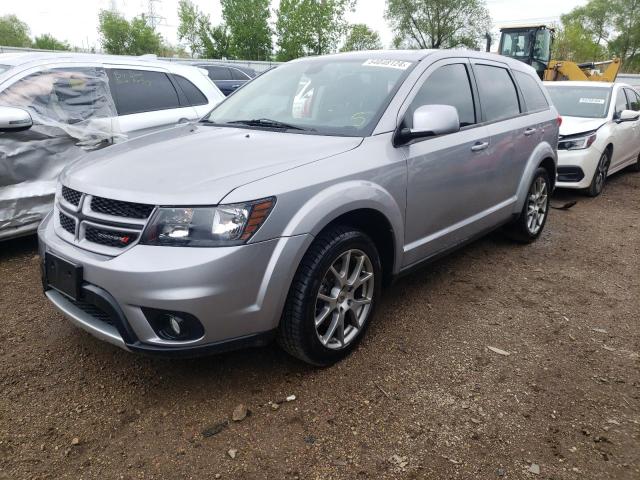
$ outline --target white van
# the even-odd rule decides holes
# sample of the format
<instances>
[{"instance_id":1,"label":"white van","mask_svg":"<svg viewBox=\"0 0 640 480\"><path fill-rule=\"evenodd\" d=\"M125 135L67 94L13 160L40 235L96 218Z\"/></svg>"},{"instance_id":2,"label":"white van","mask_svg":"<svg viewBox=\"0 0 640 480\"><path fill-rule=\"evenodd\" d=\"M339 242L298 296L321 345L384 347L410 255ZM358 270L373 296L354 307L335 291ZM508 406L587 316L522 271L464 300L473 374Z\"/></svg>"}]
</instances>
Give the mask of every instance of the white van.
<instances>
[{"instance_id":1,"label":"white van","mask_svg":"<svg viewBox=\"0 0 640 480\"><path fill-rule=\"evenodd\" d=\"M0 240L33 233L39 222L52 207L57 176L63 167L87 150L95 150L160 128L196 120L202 117L225 97L209 78L205 70L190 66L144 58L64 53L0 53L0 107L20 107L30 113L34 127L20 131L0 133ZM10 115L11 109L3 109L3 115ZM13 110L19 117L21 112Z\"/></svg>"}]
</instances>

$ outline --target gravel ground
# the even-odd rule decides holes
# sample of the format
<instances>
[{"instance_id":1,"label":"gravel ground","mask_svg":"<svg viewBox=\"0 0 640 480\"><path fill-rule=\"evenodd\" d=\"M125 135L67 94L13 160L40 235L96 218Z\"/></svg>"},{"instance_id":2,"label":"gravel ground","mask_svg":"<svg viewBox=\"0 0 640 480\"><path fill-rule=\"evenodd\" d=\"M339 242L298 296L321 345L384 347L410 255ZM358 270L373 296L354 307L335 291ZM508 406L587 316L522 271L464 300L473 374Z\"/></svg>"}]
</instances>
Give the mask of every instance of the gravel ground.
<instances>
[{"instance_id":1,"label":"gravel ground","mask_svg":"<svg viewBox=\"0 0 640 480\"><path fill-rule=\"evenodd\" d=\"M71 326L47 303L41 291L35 238L0 243L0 479L65 478L324 479L449 478L640 479L640 174L625 172L612 178L605 193L596 200L569 193L556 194L555 203L576 199L579 203L568 211L554 210L542 239L532 246L515 246L496 233L402 279L387 291L366 339L351 357L330 369L314 369L299 363L273 346L214 357L179 361L151 359L120 351ZM237 404L244 404L251 413L238 423L230 419Z\"/></svg>"}]
</instances>

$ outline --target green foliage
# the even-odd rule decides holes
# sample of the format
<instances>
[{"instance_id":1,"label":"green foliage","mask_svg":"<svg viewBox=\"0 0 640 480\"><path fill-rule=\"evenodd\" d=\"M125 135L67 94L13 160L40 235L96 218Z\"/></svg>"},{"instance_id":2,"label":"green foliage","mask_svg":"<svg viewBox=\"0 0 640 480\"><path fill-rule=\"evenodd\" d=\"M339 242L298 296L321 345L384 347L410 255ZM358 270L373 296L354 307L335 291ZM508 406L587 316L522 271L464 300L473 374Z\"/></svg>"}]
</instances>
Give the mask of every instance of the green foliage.
<instances>
[{"instance_id":1,"label":"green foliage","mask_svg":"<svg viewBox=\"0 0 640 480\"><path fill-rule=\"evenodd\" d=\"M148 22L144 15L134 18L129 22L124 17L117 13L112 11L101 11L99 15L99 28L102 46L107 53L122 55L132 55L137 56L145 54L157 54L161 55L164 47L161 35Z\"/></svg>"},{"instance_id":2,"label":"green foliage","mask_svg":"<svg viewBox=\"0 0 640 480\"><path fill-rule=\"evenodd\" d=\"M394 45L410 48L453 48L457 47L480 48L480 44L486 32L491 30L491 18L483 0L387 0L385 16L389 22L395 34Z\"/></svg>"},{"instance_id":3,"label":"green foliage","mask_svg":"<svg viewBox=\"0 0 640 480\"><path fill-rule=\"evenodd\" d=\"M268 22L270 15L270 0L221 0L223 19L228 29L231 52L234 57L249 60L267 60L271 57L272 45L271 36L272 32Z\"/></svg>"},{"instance_id":4,"label":"green foliage","mask_svg":"<svg viewBox=\"0 0 640 480\"><path fill-rule=\"evenodd\" d=\"M356 24L351 26L350 31L344 45L341 50L342 52L365 50L377 50L383 48L379 34L371 29L366 24Z\"/></svg>"},{"instance_id":5,"label":"green foliage","mask_svg":"<svg viewBox=\"0 0 640 480\"><path fill-rule=\"evenodd\" d=\"M50 34L43 34L35 37L33 44L33 48L48 50L55 50L70 51L71 49L70 45L66 42L58 40Z\"/></svg>"},{"instance_id":6,"label":"green foliage","mask_svg":"<svg viewBox=\"0 0 640 480\"><path fill-rule=\"evenodd\" d=\"M562 24L554 50L554 58L570 60L580 62L601 60L617 57L622 60L623 69L627 71L637 70L640 66L640 0L591 0L586 4L576 8L561 17Z\"/></svg>"},{"instance_id":7,"label":"green foliage","mask_svg":"<svg viewBox=\"0 0 640 480\"><path fill-rule=\"evenodd\" d=\"M277 13L276 26L277 43L278 47L277 60L286 61L306 55L320 55L335 52L339 43L348 31L348 24L344 17L348 11L352 11L355 5L355 0L281 0Z\"/></svg>"},{"instance_id":8,"label":"green foliage","mask_svg":"<svg viewBox=\"0 0 640 480\"><path fill-rule=\"evenodd\" d=\"M18 19L18 17L14 15L5 15L0 17L0 46L29 47L31 44L31 40L29 36L29 28L27 24Z\"/></svg>"},{"instance_id":9,"label":"green foliage","mask_svg":"<svg viewBox=\"0 0 640 480\"><path fill-rule=\"evenodd\" d=\"M178 35L178 39L186 42L192 56L201 56L205 58L209 58L218 59L231 57L231 44L227 26L224 24L212 27L209 17L198 9L190 0L180 0L178 11L179 20Z\"/></svg>"}]
</instances>

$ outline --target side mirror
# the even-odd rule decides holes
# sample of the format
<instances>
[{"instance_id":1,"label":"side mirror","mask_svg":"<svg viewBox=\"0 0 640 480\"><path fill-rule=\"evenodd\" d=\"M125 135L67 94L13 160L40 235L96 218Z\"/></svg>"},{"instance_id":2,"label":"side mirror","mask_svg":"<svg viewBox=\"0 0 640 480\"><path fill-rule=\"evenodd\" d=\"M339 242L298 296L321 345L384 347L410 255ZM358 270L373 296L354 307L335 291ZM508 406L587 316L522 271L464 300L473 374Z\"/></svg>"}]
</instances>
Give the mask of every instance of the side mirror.
<instances>
[{"instance_id":1,"label":"side mirror","mask_svg":"<svg viewBox=\"0 0 640 480\"><path fill-rule=\"evenodd\" d=\"M0 132L12 132L26 130L32 127L33 123L31 116L28 111L16 107L0 106Z\"/></svg>"},{"instance_id":2,"label":"side mirror","mask_svg":"<svg viewBox=\"0 0 640 480\"><path fill-rule=\"evenodd\" d=\"M631 110L624 110L618 114L618 120L621 122L630 121L634 121L639 119L640 117L640 112L638 112Z\"/></svg>"},{"instance_id":3,"label":"side mirror","mask_svg":"<svg viewBox=\"0 0 640 480\"><path fill-rule=\"evenodd\" d=\"M404 128L399 132L399 136L400 143L405 143L414 139L447 134L458 132L460 129L460 124L458 112L455 107L448 105L424 105L415 110L413 116L413 128Z\"/></svg>"}]
</instances>

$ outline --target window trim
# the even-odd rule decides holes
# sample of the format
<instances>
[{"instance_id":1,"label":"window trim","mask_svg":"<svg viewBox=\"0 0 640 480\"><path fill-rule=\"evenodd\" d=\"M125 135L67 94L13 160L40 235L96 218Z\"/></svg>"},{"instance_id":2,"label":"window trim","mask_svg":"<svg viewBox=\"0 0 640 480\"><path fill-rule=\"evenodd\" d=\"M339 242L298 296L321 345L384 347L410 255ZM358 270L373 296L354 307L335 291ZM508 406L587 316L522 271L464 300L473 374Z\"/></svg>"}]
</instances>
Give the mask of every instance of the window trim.
<instances>
[{"instance_id":1,"label":"window trim","mask_svg":"<svg viewBox=\"0 0 640 480\"><path fill-rule=\"evenodd\" d=\"M182 90L178 91L172 78L172 74L170 72L159 69L153 69L141 68L138 66L118 66L104 65L109 81L111 81L110 72L116 70L135 70L144 72L148 72L164 74L167 78L172 86L176 94L178 102L177 107L154 109L131 112L123 114L119 113L119 105L120 101L116 89L109 86L113 100L115 104L117 116L119 117L123 117L145 113L178 110L184 108L189 108L182 104L181 98Z\"/></svg>"},{"instance_id":2,"label":"window trim","mask_svg":"<svg viewBox=\"0 0 640 480\"><path fill-rule=\"evenodd\" d=\"M240 79L233 79L233 78L230 80L241 81L248 81L251 79L246 73L239 69L235 67L229 66L229 70L234 70L238 72L246 78Z\"/></svg>"}]
</instances>

